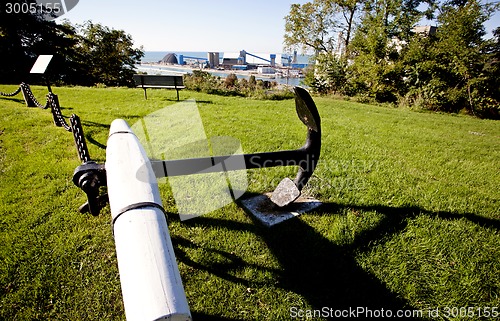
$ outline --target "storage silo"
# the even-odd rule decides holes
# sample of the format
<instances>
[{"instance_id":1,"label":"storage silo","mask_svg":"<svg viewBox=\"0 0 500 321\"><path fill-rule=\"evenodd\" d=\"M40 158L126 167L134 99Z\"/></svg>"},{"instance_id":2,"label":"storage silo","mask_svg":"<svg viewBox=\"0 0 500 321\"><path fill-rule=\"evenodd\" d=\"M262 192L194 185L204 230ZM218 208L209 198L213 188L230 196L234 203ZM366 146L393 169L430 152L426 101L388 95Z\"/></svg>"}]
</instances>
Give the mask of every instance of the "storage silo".
<instances>
[{"instance_id":1,"label":"storage silo","mask_svg":"<svg viewBox=\"0 0 500 321\"><path fill-rule=\"evenodd\" d=\"M211 68L213 68L218 67L220 63L219 56L219 52L209 52L207 57Z\"/></svg>"}]
</instances>

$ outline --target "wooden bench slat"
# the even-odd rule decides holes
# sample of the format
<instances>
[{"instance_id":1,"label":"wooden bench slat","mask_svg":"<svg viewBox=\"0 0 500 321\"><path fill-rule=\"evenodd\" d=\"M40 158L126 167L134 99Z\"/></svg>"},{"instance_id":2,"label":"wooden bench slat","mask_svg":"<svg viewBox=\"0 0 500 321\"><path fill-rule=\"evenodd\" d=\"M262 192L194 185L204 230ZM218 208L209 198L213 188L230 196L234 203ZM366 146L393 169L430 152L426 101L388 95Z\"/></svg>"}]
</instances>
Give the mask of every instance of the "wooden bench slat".
<instances>
[{"instance_id":1,"label":"wooden bench slat","mask_svg":"<svg viewBox=\"0 0 500 321\"><path fill-rule=\"evenodd\" d=\"M155 88L172 89L185 89L185 86L172 86L154 85L146 85L148 86L144 86L144 87L149 88ZM144 88L140 85L136 87L139 88Z\"/></svg>"}]
</instances>

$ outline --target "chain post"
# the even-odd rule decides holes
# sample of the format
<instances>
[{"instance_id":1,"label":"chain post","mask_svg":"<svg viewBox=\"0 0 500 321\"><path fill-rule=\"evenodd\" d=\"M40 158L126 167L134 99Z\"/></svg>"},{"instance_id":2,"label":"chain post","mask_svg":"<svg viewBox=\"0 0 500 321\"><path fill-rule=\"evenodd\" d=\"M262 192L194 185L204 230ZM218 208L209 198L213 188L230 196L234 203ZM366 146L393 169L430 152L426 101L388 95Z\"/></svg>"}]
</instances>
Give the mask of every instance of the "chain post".
<instances>
[{"instance_id":1,"label":"chain post","mask_svg":"<svg viewBox=\"0 0 500 321\"><path fill-rule=\"evenodd\" d=\"M72 132L79 157L83 164L76 168L73 177L74 184L83 190L87 195L87 202L80 207L79 210L82 214L88 212L96 217L102 208L106 205L108 199L107 194L100 195L100 188L106 186L107 186L106 177L106 172L104 164L98 164L91 160L86 143L84 134L80 119L77 115L73 114L70 118L70 131Z\"/></svg>"}]
</instances>

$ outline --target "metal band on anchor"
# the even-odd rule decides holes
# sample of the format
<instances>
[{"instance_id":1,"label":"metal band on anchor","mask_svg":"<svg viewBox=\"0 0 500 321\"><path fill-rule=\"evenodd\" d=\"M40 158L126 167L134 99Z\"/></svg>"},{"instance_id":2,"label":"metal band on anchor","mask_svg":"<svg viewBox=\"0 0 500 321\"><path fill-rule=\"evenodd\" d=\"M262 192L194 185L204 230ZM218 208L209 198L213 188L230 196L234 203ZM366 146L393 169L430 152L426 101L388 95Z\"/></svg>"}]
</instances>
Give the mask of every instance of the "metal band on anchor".
<instances>
[{"instance_id":1,"label":"metal band on anchor","mask_svg":"<svg viewBox=\"0 0 500 321\"><path fill-rule=\"evenodd\" d=\"M115 132L109 135L108 138L109 140L109 136L110 137L117 134L129 134L136 135L133 132L129 131L119 131Z\"/></svg>"},{"instance_id":2,"label":"metal band on anchor","mask_svg":"<svg viewBox=\"0 0 500 321\"><path fill-rule=\"evenodd\" d=\"M117 219L123 214L131 210L137 209L141 209L149 207L151 207L159 209L167 216L168 215L165 209L160 205L156 203L152 202L137 202L139 203L132 204L125 207L118 211L118 214L114 217L112 221L112 225L114 225Z\"/></svg>"}]
</instances>

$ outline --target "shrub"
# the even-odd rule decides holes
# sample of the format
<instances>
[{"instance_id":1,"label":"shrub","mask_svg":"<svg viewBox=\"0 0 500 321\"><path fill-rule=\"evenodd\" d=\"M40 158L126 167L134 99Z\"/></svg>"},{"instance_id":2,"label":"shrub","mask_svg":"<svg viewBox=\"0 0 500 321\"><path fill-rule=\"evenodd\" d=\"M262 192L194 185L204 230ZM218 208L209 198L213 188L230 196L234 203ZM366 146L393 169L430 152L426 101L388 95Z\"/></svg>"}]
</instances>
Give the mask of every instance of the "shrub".
<instances>
[{"instance_id":1,"label":"shrub","mask_svg":"<svg viewBox=\"0 0 500 321\"><path fill-rule=\"evenodd\" d=\"M226 88L231 88L236 86L238 82L238 78L237 78L236 74L232 73L225 78L224 84Z\"/></svg>"},{"instance_id":2,"label":"shrub","mask_svg":"<svg viewBox=\"0 0 500 321\"><path fill-rule=\"evenodd\" d=\"M256 84L256 79L254 75L251 75L249 78L249 85L251 88L255 88Z\"/></svg>"},{"instance_id":3,"label":"shrub","mask_svg":"<svg viewBox=\"0 0 500 321\"><path fill-rule=\"evenodd\" d=\"M294 98L294 93L287 90L277 89L277 83L268 81L256 80L255 76L251 75L249 80L237 78L236 74L232 73L228 75L224 80L219 77L215 77L206 71L194 70L192 74L188 74L184 75L184 84L187 89L205 93L226 96L235 96L250 97L258 99L277 100L289 99Z\"/></svg>"}]
</instances>

